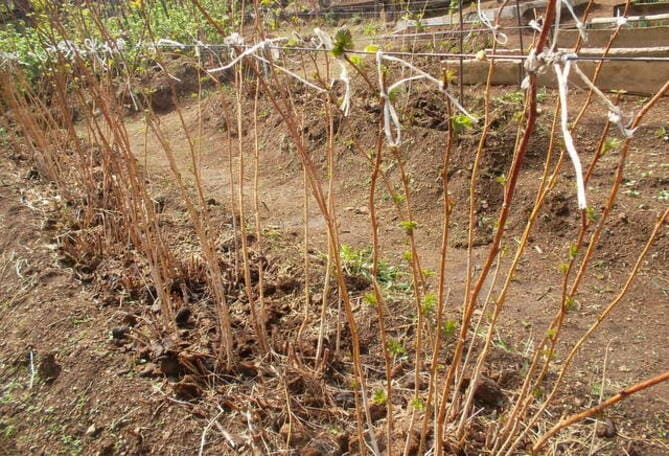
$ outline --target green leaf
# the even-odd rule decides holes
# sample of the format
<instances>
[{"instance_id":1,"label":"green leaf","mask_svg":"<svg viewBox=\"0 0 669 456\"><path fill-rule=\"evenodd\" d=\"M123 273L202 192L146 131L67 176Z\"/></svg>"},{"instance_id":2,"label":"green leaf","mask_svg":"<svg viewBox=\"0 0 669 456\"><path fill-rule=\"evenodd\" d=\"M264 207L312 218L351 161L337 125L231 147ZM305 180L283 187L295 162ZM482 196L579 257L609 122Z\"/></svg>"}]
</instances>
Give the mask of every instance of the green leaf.
<instances>
[{"instance_id":1,"label":"green leaf","mask_svg":"<svg viewBox=\"0 0 669 456\"><path fill-rule=\"evenodd\" d=\"M610 151L610 150L618 148L621 144L620 140L616 138L607 138L603 145L602 146L601 155L603 155Z\"/></svg>"},{"instance_id":2,"label":"green leaf","mask_svg":"<svg viewBox=\"0 0 669 456\"><path fill-rule=\"evenodd\" d=\"M423 298L422 303L421 310L423 314L428 314L434 311L437 301L437 296L433 293L427 293Z\"/></svg>"},{"instance_id":3,"label":"green leaf","mask_svg":"<svg viewBox=\"0 0 669 456\"><path fill-rule=\"evenodd\" d=\"M352 34L346 27L341 27L335 34L333 46L332 53L335 57L339 57L343 55L347 50L351 50L354 46Z\"/></svg>"},{"instance_id":4,"label":"green leaf","mask_svg":"<svg viewBox=\"0 0 669 456\"><path fill-rule=\"evenodd\" d=\"M349 58L351 64L358 66L362 65L364 63L362 57L357 55L351 55Z\"/></svg>"},{"instance_id":5,"label":"green leaf","mask_svg":"<svg viewBox=\"0 0 669 456\"><path fill-rule=\"evenodd\" d=\"M367 293L364 295L364 299L367 304L371 306L376 306L377 304L377 299L374 293Z\"/></svg>"},{"instance_id":6,"label":"green leaf","mask_svg":"<svg viewBox=\"0 0 669 456\"><path fill-rule=\"evenodd\" d=\"M387 394L385 390L381 389L378 389L374 391L372 398L372 402L377 405L384 405L387 401Z\"/></svg>"},{"instance_id":7,"label":"green leaf","mask_svg":"<svg viewBox=\"0 0 669 456\"><path fill-rule=\"evenodd\" d=\"M387 348L392 355L398 356L406 353L406 349L404 347L400 342L394 339L390 339L387 344Z\"/></svg>"},{"instance_id":8,"label":"green leaf","mask_svg":"<svg viewBox=\"0 0 669 456\"><path fill-rule=\"evenodd\" d=\"M400 227L404 229L407 235L411 235L417 227L418 226L417 222L410 220L404 220L406 221L402 221L399 223Z\"/></svg>"},{"instance_id":9,"label":"green leaf","mask_svg":"<svg viewBox=\"0 0 669 456\"><path fill-rule=\"evenodd\" d=\"M455 333L457 328L457 321L455 320L448 320L444 322L443 326L443 330L444 338L448 338L452 337Z\"/></svg>"},{"instance_id":10,"label":"green leaf","mask_svg":"<svg viewBox=\"0 0 669 456\"><path fill-rule=\"evenodd\" d=\"M415 397L410 401L410 406L414 409L418 411L424 411L425 409L425 405L424 401L420 398L419 397Z\"/></svg>"},{"instance_id":11,"label":"green leaf","mask_svg":"<svg viewBox=\"0 0 669 456\"><path fill-rule=\"evenodd\" d=\"M473 128L474 122L472 118L464 114L458 114L452 117L452 123L455 133L461 133L465 131Z\"/></svg>"}]
</instances>

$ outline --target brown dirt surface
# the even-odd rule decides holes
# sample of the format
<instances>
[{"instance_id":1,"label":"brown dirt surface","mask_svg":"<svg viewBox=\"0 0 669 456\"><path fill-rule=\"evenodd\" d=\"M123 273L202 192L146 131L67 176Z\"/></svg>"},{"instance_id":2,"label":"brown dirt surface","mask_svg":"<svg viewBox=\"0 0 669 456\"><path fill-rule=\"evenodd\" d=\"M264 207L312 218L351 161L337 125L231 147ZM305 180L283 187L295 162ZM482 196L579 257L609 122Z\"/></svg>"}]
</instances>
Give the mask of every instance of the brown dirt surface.
<instances>
[{"instance_id":1,"label":"brown dirt surface","mask_svg":"<svg viewBox=\"0 0 669 456\"><path fill-rule=\"evenodd\" d=\"M329 363L325 370L303 369L316 347L323 276L325 225L312 198L307 212L309 272L302 260L304 220L302 170L279 114L265 101L259 106L261 161L259 168L263 249L249 236L255 266L253 284L257 289L258 268L263 268L267 306L266 322L273 350L285 361L278 367L262 358L250 326L248 306L241 288L230 289L240 296L231 304L240 368L229 374L214 368L215 318L202 280L175 282L170 291L183 302L175 335L161 338L152 321L158 311L150 287L125 285L146 276L133 272L142 267L130 249L84 263L62 251L63 238L78 236L77 229L61 217L62 201L16 152L4 151L0 180L0 335L0 454L67 454L130 455L197 454L204 429L207 454L268 454L270 448L290 447L293 454L356 454L354 403L346 324L338 316L336 295L328 296L330 321L341 322L326 328L325 347ZM666 225L645 259L641 273L623 301L580 352L551 416L580 411L630 384L667 370L669 363L669 333L665 327L669 301L669 234ZM566 160L530 240L529 251L513 281L491 362L477 400L490 420L522 380L527 356L546 329L560 302L559 264L564 262L581 220L576 208L572 166ZM669 119L669 104L664 99L636 134L621 193L595 254L595 260L565 325L555 364L619 290L661 210L667 206L669 159L667 142L654 133ZM354 117L335 120L341 131L336 147L334 192L342 242L352 247L347 279L357 306L364 365L369 368L370 388L383 385L383 366L375 313L362 299L371 286L355 256L369 247L370 227L367 205L370 163L362 154L374 148L378 112L372 97L362 92ZM241 273L234 252L241 239L232 232L240 217L231 188L237 178L239 135L247 157L253 146L253 94L244 94L245 131L238 131L220 115L220 99L215 92L198 105L195 100L184 100L179 109L200 153L201 172L218 246L232 284ZM445 134L436 114L444 108L426 96L406 102L417 114L406 119L404 163L412 184L411 200L423 268L436 270L439 258L442 196L439 167ZM577 426L553 445L557 454L574 454L591 444L602 454L663 455L667 450L669 385L664 384L621 403L593 421ZM126 125L133 148L146 173L171 245L183 258L195 257L199 250L184 206L169 176L169 166L155 138L146 134L143 116L129 116ZM472 255L478 263L486 255L503 192L497 179L509 166L515 138L514 113L520 108L506 97L514 88L497 88L493 91L502 121L494 126L483 161L475 219L479 227ZM388 191L380 189L378 211L382 252L389 279L389 334L405 347L413 346L415 309L407 292L406 237ZM467 201L472 158L479 138L475 131L461 135L451 161L450 190L455 201L447 273L451 295L446 314L453 319L463 298L466 265ZM524 165L505 243L511 252L533 202L548 142L548 115L542 118ZM326 176L324 113L322 103L296 91L302 131L324 180ZM396 365L398 438L404 439L411 395L423 380L412 377L411 361L400 353ZM162 113L160 119L187 182L193 181L187 143L177 111ZM596 106L588 112L575 137L584 162L589 164L607 113ZM588 198L597 212L606 197L617 161L616 149L603 157L588 186ZM253 168L246 158L244 196L250 208ZM388 157L386 172L393 185L399 185L397 160ZM556 94L548 92L540 105L543 112L552 111ZM468 90L468 107L481 108L481 94ZM624 108L638 108L642 100L625 96ZM381 433L384 412L376 410L373 417ZM576 92L571 106L578 107L585 97Z\"/></svg>"}]
</instances>

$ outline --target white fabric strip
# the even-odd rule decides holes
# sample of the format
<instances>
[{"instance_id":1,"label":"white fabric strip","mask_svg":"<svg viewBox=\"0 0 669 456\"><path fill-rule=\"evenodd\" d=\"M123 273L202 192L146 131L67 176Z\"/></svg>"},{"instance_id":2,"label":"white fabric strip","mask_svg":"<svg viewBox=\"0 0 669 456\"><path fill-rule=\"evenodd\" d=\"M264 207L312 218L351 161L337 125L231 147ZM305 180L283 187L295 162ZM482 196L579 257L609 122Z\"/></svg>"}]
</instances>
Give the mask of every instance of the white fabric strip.
<instances>
[{"instance_id":1,"label":"white fabric strip","mask_svg":"<svg viewBox=\"0 0 669 456\"><path fill-rule=\"evenodd\" d=\"M279 41L285 40L285 38L276 38L272 39L268 39L260 42L248 48L227 64L218 68L208 70L208 73L214 73L224 71L229 69L236 65L240 61L245 57L254 54L259 50L269 45Z\"/></svg>"},{"instance_id":2,"label":"white fabric strip","mask_svg":"<svg viewBox=\"0 0 669 456\"><path fill-rule=\"evenodd\" d=\"M553 66L557 77L560 103L560 122L564 143L574 168L576 177L577 197L579 209L587 209L587 203L581 162L575 147L573 139L568 126L568 104L567 100L568 82L568 78L572 63L571 61L564 59L562 69L559 62L554 63Z\"/></svg>"},{"instance_id":3,"label":"white fabric strip","mask_svg":"<svg viewBox=\"0 0 669 456\"><path fill-rule=\"evenodd\" d=\"M305 85L316 90L321 93L325 93L328 91L308 81L295 73L268 60L258 55L254 55L254 57L264 63L269 64L286 74L299 81Z\"/></svg>"},{"instance_id":4,"label":"white fabric strip","mask_svg":"<svg viewBox=\"0 0 669 456\"><path fill-rule=\"evenodd\" d=\"M499 44L504 45L508 42L508 36L502 32L498 32L498 26L492 24L489 18L484 14L481 7L481 0L477 0L477 12L480 22L486 27L490 30L494 40Z\"/></svg>"},{"instance_id":5,"label":"white fabric strip","mask_svg":"<svg viewBox=\"0 0 669 456\"><path fill-rule=\"evenodd\" d=\"M469 118L475 123L479 121L473 116L451 95L445 89L443 81L437 79L428 73L416 67L412 64L406 61L393 56L388 56L379 50L376 54L377 71L379 90L379 94L384 102L384 132L387 143L391 146L399 146L401 143L401 124L397 113L390 99L390 95L392 91L411 81L425 79L437 85L439 90L452 102L455 107ZM388 88L385 87L383 76L383 60L396 62L410 69L414 75L397 81ZM395 132L393 135L391 123L392 122Z\"/></svg>"},{"instance_id":6,"label":"white fabric strip","mask_svg":"<svg viewBox=\"0 0 669 456\"><path fill-rule=\"evenodd\" d=\"M351 89L350 78L346 63L341 57L335 57L340 67L340 74L338 79L344 84L345 91L343 100L340 108L346 118L349 114L351 105ZM322 48L331 51L334 47L331 37L325 32L319 28L314 28L314 34L316 35L320 42L316 49Z\"/></svg>"}]
</instances>

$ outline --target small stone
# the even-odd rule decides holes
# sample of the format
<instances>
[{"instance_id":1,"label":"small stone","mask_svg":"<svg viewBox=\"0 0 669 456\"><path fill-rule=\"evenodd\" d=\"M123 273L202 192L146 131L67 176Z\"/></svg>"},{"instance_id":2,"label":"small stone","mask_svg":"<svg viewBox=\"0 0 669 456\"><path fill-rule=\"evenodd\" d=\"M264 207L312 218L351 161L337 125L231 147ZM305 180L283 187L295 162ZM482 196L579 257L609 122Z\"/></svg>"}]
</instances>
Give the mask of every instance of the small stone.
<instances>
[{"instance_id":1,"label":"small stone","mask_svg":"<svg viewBox=\"0 0 669 456\"><path fill-rule=\"evenodd\" d=\"M94 423L89 426L85 432L85 435L89 437L95 437L99 434L102 429L97 427Z\"/></svg>"},{"instance_id":2,"label":"small stone","mask_svg":"<svg viewBox=\"0 0 669 456\"><path fill-rule=\"evenodd\" d=\"M369 213L369 211L368 207L364 206L362 206L357 208L356 208L354 212L359 215L365 215Z\"/></svg>"}]
</instances>

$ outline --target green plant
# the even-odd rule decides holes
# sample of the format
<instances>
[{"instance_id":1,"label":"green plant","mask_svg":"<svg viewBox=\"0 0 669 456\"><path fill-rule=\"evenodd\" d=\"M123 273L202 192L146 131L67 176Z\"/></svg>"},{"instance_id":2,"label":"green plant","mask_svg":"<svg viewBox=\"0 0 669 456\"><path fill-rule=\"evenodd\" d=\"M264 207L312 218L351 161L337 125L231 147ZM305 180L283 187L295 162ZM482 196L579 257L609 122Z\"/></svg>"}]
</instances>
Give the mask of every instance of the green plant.
<instances>
[{"instance_id":1,"label":"green plant","mask_svg":"<svg viewBox=\"0 0 669 456\"><path fill-rule=\"evenodd\" d=\"M619 139L615 138L607 138L603 144L602 147L601 151L601 155L603 155L614 149L616 149L621 145L621 141Z\"/></svg>"},{"instance_id":2,"label":"green plant","mask_svg":"<svg viewBox=\"0 0 669 456\"><path fill-rule=\"evenodd\" d=\"M524 92L520 90L515 91L507 92L501 96L495 98L495 101L500 104L504 104L521 105L524 101Z\"/></svg>"},{"instance_id":3,"label":"green plant","mask_svg":"<svg viewBox=\"0 0 669 456\"><path fill-rule=\"evenodd\" d=\"M415 230L418 226L417 222L412 220L403 220L405 221L400 221L399 226L404 230L407 235L411 235Z\"/></svg>"},{"instance_id":4,"label":"green plant","mask_svg":"<svg viewBox=\"0 0 669 456\"><path fill-rule=\"evenodd\" d=\"M14 437L17 433L16 426L13 424L9 422L3 420L1 421L0 422L0 435L7 439L10 439Z\"/></svg>"},{"instance_id":5,"label":"green plant","mask_svg":"<svg viewBox=\"0 0 669 456\"><path fill-rule=\"evenodd\" d=\"M377 25L372 23L369 23L364 25L363 30L363 35L370 37L376 36L377 32Z\"/></svg>"},{"instance_id":6,"label":"green plant","mask_svg":"<svg viewBox=\"0 0 669 456\"><path fill-rule=\"evenodd\" d=\"M422 306L421 304L421 310L423 314L430 314L435 310L437 302L437 296L433 293L428 293L423 296Z\"/></svg>"},{"instance_id":7,"label":"green plant","mask_svg":"<svg viewBox=\"0 0 669 456\"><path fill-rule=\"evenodd\" d=\"M385 390L381 389L376 389L373 394L372 398L372 402L377 405L384 405L387 401L387 393Z\"/></svg>"},{"instance_id":8,"label":"green plant","mask_svg":"<svg viewBox=\"0 0 669 456\"><path fill-rule=\"evenodd\" d=\"M338 29L334 36L332 53L335 57L339 57L343 55L347 50L352 50L354 47L353 38L351 32L345 27L341 27L343 28Z\"/></svg>"},{"instance_id":9,"label":"green plant","mask_svg":"<svg viewBox=\"0 0 669 456\"><path fill-rule=\"evenodd\" d=\"M414 397L410 402L410 406L417 411L421 412L425 410L425 403L422 399L418 397Z\"/></svg>"},{"instance_id":10,"label":"green plant","mask_svg":"<svg viewBox=\"0 0 669 456\"><path fill-rule=\"evenodd\" d=\"M464 114L457 114L452 117L452 123L453 129L456 134L461 134L466 131L473 129L474 125L473 119L468 116Z\"/></svg>"},{"instance_id":11,"label":"green plant","mask_svg":"<svg viewBox=\"0 0 669 456\"><path fill-rule=\"evenodd\" d=\"M457 327L457 321L455 320L448 320L443 323L443 335L446 339L450 338L455 334Z\"/></svg>"},{"instance_id":12,"label":"green plant","mask_svg":"<svg viewBox=\"0 0 669 456\"><path fill-rule=\"evenodd\" d=\"M389 339L391 340L388 340L387 348L390 354L394 356L400 356L406 354L406 349L398 340L394 339Z\"/></svg>"},{"instance_id":13,"label":"green plant","mask_svg":"<svg viewBox=\"0 0 669 456\"><path fill-rule=\"evenodd\" d=\"M66 447L66 450L70 456L77 456L81 454L82 450L82 445L81 440L74 436L67 434L63 434L60 438L61 443Z\"/></svg>"},{"instance_id":14,"label":"green plant","mask_svg":"<svg viewBox=\"0 0 669 456\"><path fill-rule=\"evenodd\" d=\"M324 17L324 22L329 25L333 26L337 24L337 19L335 13L332 11L327 11L323 17Z\"/></svg>"},{"instance_id":15,"label":"green plant","mask_svg":"<svg viewBox=\"0 0 669 456\"><path fill-rule=\"evenodd\" d=\"M344 270L347 274L352 275L360 276L368 279L372 279L372 270L373 264L372 251L369 247L357 249L347 244L342 244L340 251L340 257L342 261ZM380 259L377 265L377 271L376 278L379 283L386 287L391 287L400 274L396 267L390 265L387 261ZM376 300L369 301L370 304L375 304Z\"/></svg>"}]
</instances>

